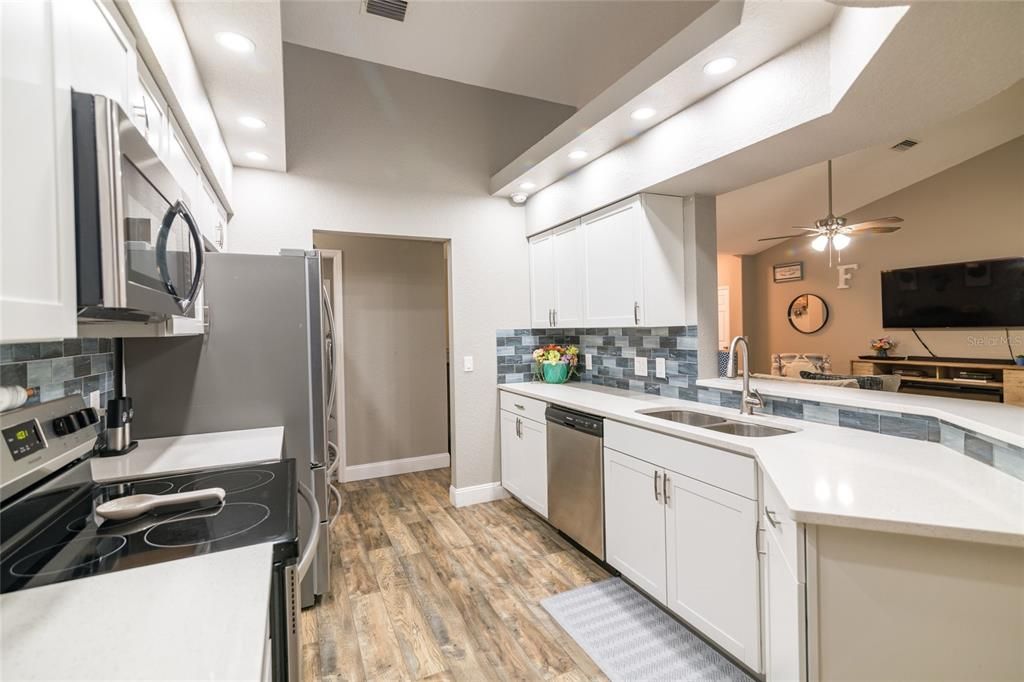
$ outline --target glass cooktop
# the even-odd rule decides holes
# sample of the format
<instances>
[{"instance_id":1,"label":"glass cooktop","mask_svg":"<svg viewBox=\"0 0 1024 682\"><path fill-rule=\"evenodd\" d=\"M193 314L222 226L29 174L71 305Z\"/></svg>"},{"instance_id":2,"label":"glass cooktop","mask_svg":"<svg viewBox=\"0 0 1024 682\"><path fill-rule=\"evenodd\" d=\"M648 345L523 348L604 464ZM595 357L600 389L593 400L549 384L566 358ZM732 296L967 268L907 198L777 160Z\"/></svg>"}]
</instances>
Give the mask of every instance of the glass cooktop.
<instances>
[{"instance_id":1,"label":"glass cooktop","mask_svg":"<svg viewBox=\"0 0 1024 682\"><path fill-rule=\"evenodd\" d=\"M293 459L158 477L108 485L82 484L49 494L50 515L31 536L11 548L5 547L0 562L0 594L99 574L262 543L274 542L274 560L287 560L297 556L296 482ZM93 512L98 505L113 498L142 493L163 494L195 490L219 486L227 492L223 503L204 507L161 511L122 521L105 520Z\"/></svg>"}]
</instances>

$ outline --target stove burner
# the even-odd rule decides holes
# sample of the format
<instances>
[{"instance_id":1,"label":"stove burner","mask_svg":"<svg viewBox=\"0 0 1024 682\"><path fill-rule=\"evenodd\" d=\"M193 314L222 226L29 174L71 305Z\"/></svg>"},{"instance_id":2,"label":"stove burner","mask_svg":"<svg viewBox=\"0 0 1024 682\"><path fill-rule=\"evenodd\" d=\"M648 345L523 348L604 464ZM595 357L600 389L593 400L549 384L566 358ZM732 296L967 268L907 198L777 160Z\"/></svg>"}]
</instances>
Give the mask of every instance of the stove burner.
<instances>
[{"instance_id":1,"label":"stove burner","mask_svg":"<svg viewBox=\"0 0 1024 682\"><path fill-rule=\"evenodd\" d=\"M213 513L209 510L189 511L174 516L170 519L150 528L142 538L151 546L168 548L190 546L220 541L248 531L265 521L270 516L270 509L263 504L243 502L225 504Z\"/></svg>"},{"instance_id":2,"label":"stove burner","mask_svg":"<svg viewBox=\"0 0 1024 682\"><path fill-rule=\"evenodd\" d=\"M254 489L265 485L274 479L275 475L273 472L261 469L251 469L242 471L229 471L212 474L192 481L181 486L177 492L184 492L206 488L215 487L223 488L227 494L238 493Z\"/></svg>"},{"instance_id":3,"label":"stove burner","mask_svg":"<svg viewBox=\"0 0 1024 682\"><path fill-rule=\"evenodd\" d=\"M121 550L127 542L125 537L116 535L74 539L62 544L51 546L31 553L18 561L8 569L12 574L19 577L31 577L72 572L84 567L98 565L105 559ZM44 566L56 556L71 554L67 564L59 568L44 570L34 570L33 565L39 562Z\"/></svg>"},{"instance_id":4,"label":"stove burner","mask_svg":"<svg viewBox=\"0 0 1024 682\"><path fill-rule=\"evenodd\" d=\"M93 513L89 513L67 524L67 530L76 533L85 530L92 521L97 526L99 532L106 533L118 528L133 523L133 519L118 521L96 517ZM174 482L158 480L125 484L126 495L137 494L162 494L166 493L174 488Z\"/></svg>"}]
</instances>

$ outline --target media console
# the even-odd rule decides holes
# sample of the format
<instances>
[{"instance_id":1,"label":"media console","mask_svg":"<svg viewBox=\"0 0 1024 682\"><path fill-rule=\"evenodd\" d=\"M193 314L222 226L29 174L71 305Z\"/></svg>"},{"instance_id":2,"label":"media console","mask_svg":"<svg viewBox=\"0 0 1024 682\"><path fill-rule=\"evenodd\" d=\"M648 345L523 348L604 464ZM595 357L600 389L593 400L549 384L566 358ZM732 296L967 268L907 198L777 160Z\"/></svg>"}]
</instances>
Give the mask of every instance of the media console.
<instances>
[{"instance_id":1,"label":"media console","mask_svg":"<svg viewBox=\"0 0 1024 682\"><path fill-rule=\"evenodd\" d=\"M991 401L1024 406L1024 367L1001 361L930 358L879 358L851 360L851 375L901 374L902 379L899 392ZM969 375L992 377L983 379L961 378L961 372Z\"/></svg>"}]
</instances>

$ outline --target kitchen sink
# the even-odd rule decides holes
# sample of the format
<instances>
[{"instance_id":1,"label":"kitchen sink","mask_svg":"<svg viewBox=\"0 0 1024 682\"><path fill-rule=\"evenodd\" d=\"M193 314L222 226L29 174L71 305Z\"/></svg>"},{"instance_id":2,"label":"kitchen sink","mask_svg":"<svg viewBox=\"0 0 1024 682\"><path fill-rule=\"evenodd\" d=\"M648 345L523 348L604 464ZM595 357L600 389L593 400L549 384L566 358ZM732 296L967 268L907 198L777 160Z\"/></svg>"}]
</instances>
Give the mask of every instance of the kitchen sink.
<instances>
[{"instance_id":1,"label":"kitchen sink","mask_svg":"<svg viewBox=\"0 0 1024 682\"><path fill-rule=\"evenodd\" d=\"M661 410L643 413L649 416L667 420L692 426L705 427L716 424L724 424L728 421L720 416L685 410Z\"/></svg>"},{"instance_id":2,"label":"kitchen sink","mask_svg":"<svg viewBox=\"0 0 1024 682\"><path fill-rule=\"evenodd\" d=\"M766 437L775 436L793 433L793 431L785 429L758 424L729 421L725 421L720 423L703 427L705 428L722 433L745 437Z\"/></svg>"}]
</instances>

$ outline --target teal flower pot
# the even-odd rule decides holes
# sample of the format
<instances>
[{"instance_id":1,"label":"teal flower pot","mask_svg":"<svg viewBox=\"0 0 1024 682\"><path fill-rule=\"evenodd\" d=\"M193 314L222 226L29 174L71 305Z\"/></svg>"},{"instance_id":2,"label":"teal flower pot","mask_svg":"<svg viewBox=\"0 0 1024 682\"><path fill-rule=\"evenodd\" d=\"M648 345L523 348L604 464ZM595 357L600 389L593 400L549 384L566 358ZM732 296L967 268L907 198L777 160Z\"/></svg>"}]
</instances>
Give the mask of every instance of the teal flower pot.
<instances>
[{"instance_id":1,"label":"teal flower pot","mask_svg":"<svg viewBox=\"0 0 1024 682\"><path fill-rule=\"evenodd\" d=\"M568 364L560 363L553 364L545 363L541 363L542 373L542 377L545 383L560 384L565 383L569 377L569 368Z\"/></svg>"}]
</instances>

